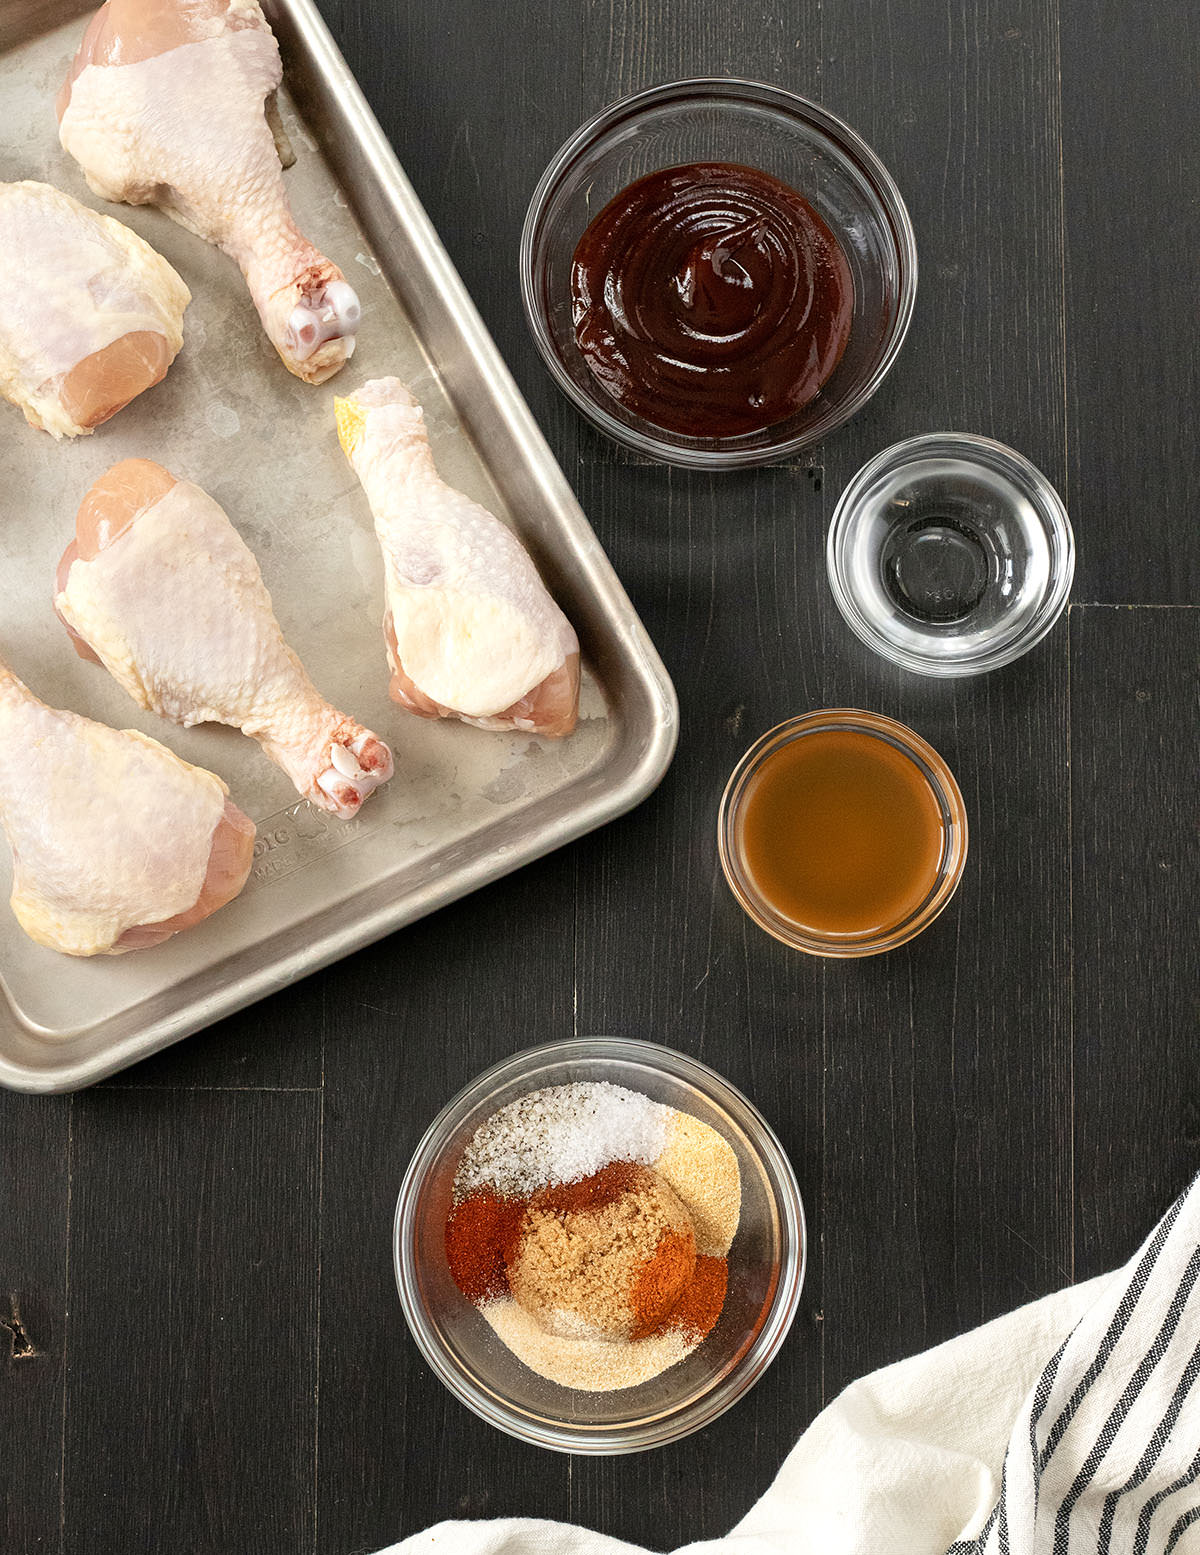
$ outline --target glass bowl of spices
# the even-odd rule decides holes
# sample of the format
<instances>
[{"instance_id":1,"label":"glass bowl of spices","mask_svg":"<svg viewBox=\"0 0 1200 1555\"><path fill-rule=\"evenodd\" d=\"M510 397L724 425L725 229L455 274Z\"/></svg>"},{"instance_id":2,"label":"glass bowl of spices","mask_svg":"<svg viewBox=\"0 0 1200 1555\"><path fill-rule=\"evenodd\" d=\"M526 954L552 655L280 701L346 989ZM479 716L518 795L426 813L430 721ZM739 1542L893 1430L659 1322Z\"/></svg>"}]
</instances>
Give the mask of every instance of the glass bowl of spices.
<instances>
[{"instance_id":1,"label":"glass bowl of spices","mask_svg":"<svg viewBox=\"0 0 1200 1555\"><path fill-rule=\"evenodd\" d=\"M709 470L746 467L784 459L816 443L855 414L877 390L902 346L914 306L917 276L915 236L901 194L879 159L853 130L815 103L774 86L730 78L684 80L644 91L601 110L558 151L532 196L521 239L520 274L524 306L535 343L558 386L602 432L643 457Z\"/></svg>"},{"instance_id":2,"label":"glass bowl of spices","mask_svg":"<svg viewBox=\"0 0 1200 1555\"><path fill-rule=\"evenodd\" d=\"M878 953L903 945L929 925L952 899L965 866L968 841L967 811L954 776L941 756L915 732L891 718L857 709L827 709L790 719L758 738L735 767L722 797L718 819L718 853L730 890L753 920L782 943L811 954L848 958Z\"/></svg>"},{"instance_id":3,"label":"glass bowl of spices","mask_svg":"<svg viewBox=\"0 0 1200 1555\"><path fill-rule=\"evenodd\" d=\"M774 1133L750 1102L716 1073L685 1055L648 1042L590 1037L520 1052L483 1073L442 1110L417 1147L399 1193L393 1251L401 1303L413 1336L437 1376L463 1403L499 1429L539 1446L573 1453L614 1454L665 1444L704 1426L737 1401L762 1374L787 1335L798 1304L805 1266L804 1214L793 1171Z\"/></svg>"}]
</instances>

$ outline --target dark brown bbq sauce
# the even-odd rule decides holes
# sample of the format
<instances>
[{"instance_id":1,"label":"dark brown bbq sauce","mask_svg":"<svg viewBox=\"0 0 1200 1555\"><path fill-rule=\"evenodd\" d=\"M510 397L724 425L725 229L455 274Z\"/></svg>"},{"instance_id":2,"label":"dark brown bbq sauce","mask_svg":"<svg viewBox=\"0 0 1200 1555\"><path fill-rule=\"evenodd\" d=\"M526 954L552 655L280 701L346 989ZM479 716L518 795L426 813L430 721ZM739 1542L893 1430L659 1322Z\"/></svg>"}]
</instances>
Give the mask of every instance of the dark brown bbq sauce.
<instances>
[{"instance_id":1,"label":"dark brown bbq sauce","mask_svg":"<svg viewBox=\"0 0 1200 1555\"><path fill-rule=\"evenodd\" d=\"M572 273L573 315L578 346L599 383L627 410L662 429L686 436L721 439L760 431L784 421L814 398L837 366L850 334L854 288L846 257L830 229L803 196L767 173L734 164L696 163L663 169L636 181L611 200L589 224L575 251Z\"/></svg>"}]
</instances>

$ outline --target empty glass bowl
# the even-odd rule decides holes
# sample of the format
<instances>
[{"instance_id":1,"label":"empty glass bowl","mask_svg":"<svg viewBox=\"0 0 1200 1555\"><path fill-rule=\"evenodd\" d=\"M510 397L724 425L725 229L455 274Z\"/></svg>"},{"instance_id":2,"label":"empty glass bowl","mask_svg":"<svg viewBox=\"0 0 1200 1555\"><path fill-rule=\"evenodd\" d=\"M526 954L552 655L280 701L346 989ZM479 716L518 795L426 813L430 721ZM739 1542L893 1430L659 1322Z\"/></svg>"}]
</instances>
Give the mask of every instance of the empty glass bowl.
<instances>
[{"instance_id":1,"label":"empty glass bowl","mask_svg":"<svg viewBox=\"0 0 1200 1555\"><path fill-rule=\"evenodd\" d=\"M961 676L990 670L1014 661L1047 634L1066 604L1074 571L1074 541L1065 506L1044 475L1022 455L988 438L948 432L914 437L879 453L856 474L838 501L826 540L828 576L837 606L856 635L876 652L909 670L936 676Z\"/></svg>"},{"instance_id":2,"label":"empty glass bowl","mask_svg":"<svg viewBox=\"0 0 1200 1555\"><path fill-rule=\"evenodd\" d=\"M656 87L610 105L578 130L553 159L532 196L521 239L520 270L523 301L534 340L558 386L601 431L633 451L659 461L708 469L747 467L783 459L815 443L853 416L876 391L897 356L912 316L917 280L916 246L910 219L898 189L877 157L853 130L818 105L777 87L735 79L694 79ZM850 263L855 293L850 339L838 366L816 397L786 421L761 431L709 440L666 431L632 414L600 386L577 347L572 309L571 270L575 248L592 218L620 191L652 170L693 162L733 162L769 173L805 196L832 230Z\"/></svg>"},{"instance_id":3,"label":"empty glass bowl","mask_svg":"<svg viewBox=\"0 0 1200 1555\"><path fill-rule=\"evenodd\" d=\"M403 1309L414 1338L436 1375L461 1402L495 1427L538 1446L571 1453L616 1454L661 1445L692 1433L724 1412L755 1383L779 1350L797 1309L805 1266L804 1214L793 1171L773 1131L749 1101L713 1071L683 1054L648 1042L592 1037L521 1051L486 1071L449 1103L430 1126L414 1153L399 1194L394 1227L395 1270ZM614 1392L584 1392L549 1382L517 1360L453 1283L445 1254L445 1227L457 1165L476 1128L502 1106L536 1089L579 1081L605 1081L627 1087L698 1118L718 1131L737 1154L742 1184L741 1221L728 1258L729 1282L725 1304L715 1328L690 1355L647 1382Z\"/></svg>"}]
</instances>

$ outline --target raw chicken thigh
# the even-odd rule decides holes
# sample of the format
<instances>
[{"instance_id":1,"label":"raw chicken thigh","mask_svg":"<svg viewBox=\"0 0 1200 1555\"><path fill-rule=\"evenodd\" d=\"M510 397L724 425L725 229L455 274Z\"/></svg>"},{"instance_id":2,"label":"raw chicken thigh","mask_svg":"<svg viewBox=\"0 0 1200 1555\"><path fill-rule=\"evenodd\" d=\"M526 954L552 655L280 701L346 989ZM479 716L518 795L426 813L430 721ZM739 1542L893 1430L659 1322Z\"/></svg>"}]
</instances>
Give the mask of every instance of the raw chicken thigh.
<instances>
[{"instance_id":1,"label":"raw chicken thigh","mask_svg":"<svg viewBox=\"0 0 1200 1555\"><path fill-rule=\"evenodd\" d=\"M256 561L219 505L198 486L177 479L152 461L136 459L115 464L85 495L76 519L76 536L59 564L55 606L84 657L96 657L140 705L185 726L211 721L232 725L258 740L307 800L346 819L356 813L364 799L393 774L389 747L320 696L293 650L284 641Z\"/></svg>"},{"instance_id":2,"label":"raw chicken thigh","mask_svg":"<svg viewBox=\"0 0 1200 1555\"><path fill-rule=\"evenodd\" d=\"M395 701L426 717L451 717L492 730L515 729L555 737L569 734L576 724L579 690L579 646L573 629L547 591L526 551L510 530L483 507L445 484L436 472L421 409L408 389L394 377L370 381L351 398L335 400L339 439L367 494L384 557L386 602L384 630L392 673L390 693Z\"/></svg>"},{"instance_id":3,"label":"raw chicken thigh","mask_svg":"<svg viewBox=\"0 0 1200 1555\"><path fill-rule=\"evenodd\" d=\"M275 139L266 115L266 102L280 84L282 70L277 43L256 0L108 0L91 20L57 104L62 146L79 162L93 191L109 200L158 205L175 220L228 253L241 267L267 334L291 373L316 384L334 374L351 355L361 308L343 273L299 233L288 203Z\"/></svg>"},{"instance_id":4,"label":"raw chicken thigh","mask_svg":"<svg viewBox=\"0 0 1200 1555\"><path fill-rule=\"evenodd\" d=\"M86 434L164 377L182 344L182 319L191 294L173 268L137 235L110 217L96 213L47 184L30 181L0 184L0 253L4 254L6 278L0 297L0 394L22 408L29 423L59 438Z\"/></svg>"},{"instance_id":5,"label":"raw chicken thigh","mask_svg":"<svg viewBox=\"0 0 1200 1555\"><path fill-rule=\"evenodd\" d=\"M213 914L241 891L252 865L255 824L228 800L226 785L212 773L185 763L157 742L133 731L117 731L76 714L47 707L8 669L0 663L0 820L13 852L12 908L23 930L38 943L72 955L112 954L153 945Z\"/></svg>"}]
</instances>

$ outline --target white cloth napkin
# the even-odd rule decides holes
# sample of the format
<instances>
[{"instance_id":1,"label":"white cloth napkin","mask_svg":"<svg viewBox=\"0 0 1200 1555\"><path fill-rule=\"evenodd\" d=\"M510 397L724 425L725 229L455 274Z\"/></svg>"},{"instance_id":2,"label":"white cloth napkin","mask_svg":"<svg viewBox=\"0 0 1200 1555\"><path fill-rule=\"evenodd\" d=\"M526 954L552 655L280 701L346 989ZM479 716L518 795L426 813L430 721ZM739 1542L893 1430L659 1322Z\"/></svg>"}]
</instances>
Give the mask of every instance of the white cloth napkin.
<instances>
[{"instance_id":1,"label":"white cloth napkin","mask_svg":"<svg viewBox=\"0 0 1200 1555\"><path fill-rule=\"evenodd\" d=\"M789 1455L771 1488L728 1536L686 1546L687 1555L1198 1555L1200 1546L1200 1184L1197 1178L1124 1269L1044 1298L930 1350L866 1376L849 1387L816 1418ZM446 1522L409 1538L382 1555L646 1555L633 1545L568 1525L525 1518L482 1522Z\"/></svg>"}]
</instances>

